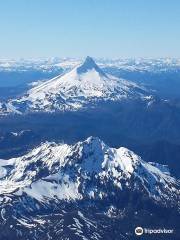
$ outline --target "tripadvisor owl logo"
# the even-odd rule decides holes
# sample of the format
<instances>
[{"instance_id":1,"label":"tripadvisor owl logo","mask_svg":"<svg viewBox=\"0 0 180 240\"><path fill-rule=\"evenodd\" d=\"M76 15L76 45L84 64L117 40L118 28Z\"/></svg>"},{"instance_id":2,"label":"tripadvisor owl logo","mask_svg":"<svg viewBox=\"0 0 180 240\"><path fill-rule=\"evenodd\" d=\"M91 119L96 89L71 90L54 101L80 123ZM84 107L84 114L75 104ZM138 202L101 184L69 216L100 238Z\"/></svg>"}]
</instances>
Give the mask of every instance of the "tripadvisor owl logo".
<instances>
[{"instance_id":1,"label":"tripadvisor owl logo","mask_svg":"<svg viewBox=\"0 0 180 240\"><path fill-rule=\"evenodd\" d=\"M143 234L143 228L141 227L136 227L135 230L135 234L139 236Z\"/></svg>"}]
</instances>

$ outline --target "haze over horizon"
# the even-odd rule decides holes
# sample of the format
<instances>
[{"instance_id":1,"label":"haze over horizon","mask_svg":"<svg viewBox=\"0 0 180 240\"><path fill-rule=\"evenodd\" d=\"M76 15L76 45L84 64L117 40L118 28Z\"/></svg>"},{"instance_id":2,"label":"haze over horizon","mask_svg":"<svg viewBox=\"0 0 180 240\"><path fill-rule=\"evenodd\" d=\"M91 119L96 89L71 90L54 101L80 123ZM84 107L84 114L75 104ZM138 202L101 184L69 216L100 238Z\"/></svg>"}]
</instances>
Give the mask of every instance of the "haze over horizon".
<instances>
[{"instance_id":1,"label":"haze over horizon","mask_svg":"<svg viewBox=\"0 0 180 240\"><path fill-rule=\"evenodd\" d=\"M180 49L179 45L180 31L178 25L180 21L180 3L178 0L170 1L165 1L161 0L157 1L153 0L149 2L141 0L132 3L132 1L116 1L104 0L94 1L96 0L87 1L79 0L75 1L71 0L54 1L46 0L32 1L15 0L17 1L8 0L0 3L1 14L0 18L1 40L0 48L1 58L23 58L52 57L56 56L63 57L69 56L70 57L82 58L88 55L95 57L119 58L140 57L150 58L169 57L180 58Z\"/></svg>"}]
</instances>

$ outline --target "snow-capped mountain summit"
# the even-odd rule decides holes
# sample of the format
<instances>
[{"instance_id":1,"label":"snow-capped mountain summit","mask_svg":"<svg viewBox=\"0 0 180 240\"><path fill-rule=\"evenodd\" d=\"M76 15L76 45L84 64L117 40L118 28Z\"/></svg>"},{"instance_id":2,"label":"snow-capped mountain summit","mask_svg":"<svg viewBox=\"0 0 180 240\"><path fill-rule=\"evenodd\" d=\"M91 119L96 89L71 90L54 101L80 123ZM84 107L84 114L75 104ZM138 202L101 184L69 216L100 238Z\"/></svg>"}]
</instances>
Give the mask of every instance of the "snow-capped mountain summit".
<instances>
[{"instance_id":1,"label":"snow-capped mountain summit","mask_svg":"<svg viewBox=\"0 0 180 240\"><path fill-rule=\"evenodd\" d=\"M109 197L115 190L122 191L126 189L141 191L150 198L161 203L168 201L173 202L177 196L178 192L177 188L178 184L169 174L162 171L160 167L156 167L149 163L144 162L141 158L131 151L123 147L116 149L109 147L98 138L90 137L88 139L71 146L66 144L45 143L25 155L21 157L5 160L0 162L0 192L1 196L9 194L14 194L19 196L25 193L34 198L43 202L47 199L55 199L53 198L64 199L79 200L84 198L101 199ZM107 188L111 185L111 191Z\"/></svg>"},{"instance_id":2,"label":"snow-capped mountain summit","mask_svg":"<svg viewBox=\"0 0 180 240\"><path fill-rule=\"evenodd\" d=\"M84 62L84 63L81 64L81 65L77 67L77 72L78 74L82 74L87 72L91 70L94 70L99 73L99 74L104 76L107 77L107 75L102 71L91 57L87 56Z\"/></svg>"},{"instance_id":3,"label":"snow-capped mountain summit","mask_svg":"<svg viewBox=\"0 0 180 240\"><path fill-rule=\"evenodd\" d=\"M126 226L131 226L132 217L137 225L141 220L143 215L143 223L152 214L155 220L161 219L158 214L156 219L155 216L157 208L168 213L169 209L174 209L178 212L179 186L178 181L171 177L166 169L159 165L158 166L145 162L133 152L123 147L116 149L108 146L98 138L94 137L90 137L84 141L72 145L51 143L47 142L34 149L25 155L20 157L0 161L0 218L2 234L10 239L19 239L19 235L24 239L46 239L50 236L54 239L89 239L111 239L111 230L113 226L116 230L117 239L125 239L126 233L132 234L131 228ZM119 229L120 222L125 225L125 231L122 227Z\"/></svg>"},{"instance_id":4,"label":"snow-capped mountain summit","mask_svg":"<svg viewBox=\"0 0 180 240\"><path fill-rule=\"evenodd\" d=\"M31 89L23 96L19 99L10 100L6 105L8 109L13 109L17 112L40 111L50 112L60 110L75 110L83 108L88 106L89 107L100 102L109 101L119 101L123 99L130 99L143 98L148 95L147 91L143 88L132 82L117 78L111 75L106 74L99 68L91 57L87 57L83 63L75 68L69 72L63 75L58 76L35 87Z\"/></svg>"}]
</instances>

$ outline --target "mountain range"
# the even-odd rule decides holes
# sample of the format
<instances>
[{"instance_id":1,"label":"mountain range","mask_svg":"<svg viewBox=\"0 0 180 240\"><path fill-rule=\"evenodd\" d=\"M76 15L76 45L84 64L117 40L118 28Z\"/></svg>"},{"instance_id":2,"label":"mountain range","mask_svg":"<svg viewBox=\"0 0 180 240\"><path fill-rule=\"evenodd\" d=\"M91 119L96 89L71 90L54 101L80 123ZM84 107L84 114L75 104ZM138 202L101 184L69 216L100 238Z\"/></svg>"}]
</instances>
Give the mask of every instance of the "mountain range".
<instances>
[{"instance_id":1,"label":"mountain range","mask_svg":"<svg viewBox=\"0 0 180 240\"><path fill-rule=\"evenodd\" d=\"M153 67L153 63L123 62L109 61L102 60L98 66L91 57L87 57L82 63L75 61L64 63L64 70L54 77L31 83L24 93L0 102L0 229L1 233L0 239L16 240L23 239L31 240L52 239L67 239L76 240L103 239L126 240L136 239L134 229L138 226L156 228L174 228L173 240L179 240L180 232L179 219L180 215L179 182L179 173L180 125L180 109L177 101L160 97L156 91L139 79L136 81L126 77L127 65L132 74L138 69L143 74ZM169 63L155 62L161 65L160 73L164 74L164 68ZM118 65L119 69L115 69L113 64ZM150 236L151 239L156 240L156 236ZM175 69L179 62L175 62ZM52 64L57 63L55 58ZM152 72L156 72L156 66Z\"/></svg>"},{"instance_id":2,"label":"mountain range","mask_svg":"<svg viewBox=\"0 0 180 240\"><path fill-rule=\"evenodd\" d=\"M111 146L116 147L120 145L126 146L141 155L145 160L158 162L164 164L168 164L170 170L175 176L179 176L180 165L178 161L180 138L179 140L180 130L179 124L180 118L180 107L172 101L159 98L154 92L137 83L110 75L97 65L91 57L87 57L83 63L79 64L67 72L49 80L44 81L31 88L18 98L14 98L0 104L0 110L1 114L0 123L0 131L2 138L0 145L3 149L0 153L1 158L6 158L20 155L43 140L52 141L64 141L69 144L82 140L91 135L95 135L100 137ZM30 136L25 138L12 135L11 133L19 133L28 130ZM169 148L163 146L165 141L168 144ZM38 136L34 141L34 133Z\"/></svg>"}]
</instances>

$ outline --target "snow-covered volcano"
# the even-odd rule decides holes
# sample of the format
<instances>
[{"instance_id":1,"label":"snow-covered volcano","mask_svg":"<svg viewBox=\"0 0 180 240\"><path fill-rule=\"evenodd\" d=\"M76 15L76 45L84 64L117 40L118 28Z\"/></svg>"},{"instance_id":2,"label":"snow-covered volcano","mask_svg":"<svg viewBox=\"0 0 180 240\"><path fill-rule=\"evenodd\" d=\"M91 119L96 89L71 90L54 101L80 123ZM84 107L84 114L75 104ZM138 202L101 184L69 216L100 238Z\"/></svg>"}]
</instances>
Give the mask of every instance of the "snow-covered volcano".
<instances>
[{"instance_id":1,"label":"snow-covered volcano","mask_svg":"<svg viewBox=\"0 0 180 240\"><path fill-rule=\"evenodd\" d=\"M58 76L35 87L29 90L26 95L25 95L19 99L11 100L6 104L7 108L15 112L40 111L70 110L76 110L85 107L90 104L95 104L100 101L118 101L123 99L142 98L149 94L146 91L146 90L136 84L126 80L117 78L111 75L105 74L96 64L92 58L87 57L83 63L75 68L69 72L63 75Z\"/></svg>"}]
</instances>

